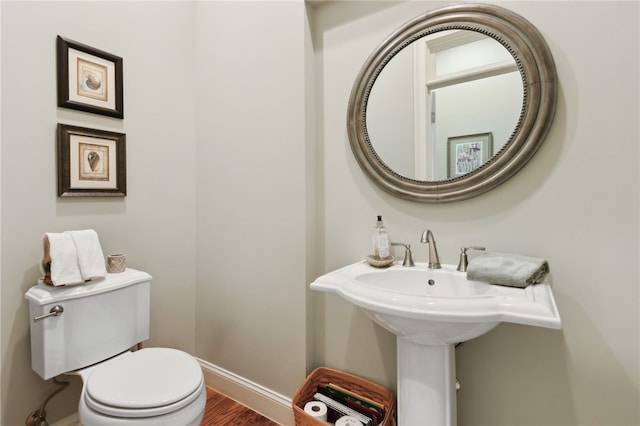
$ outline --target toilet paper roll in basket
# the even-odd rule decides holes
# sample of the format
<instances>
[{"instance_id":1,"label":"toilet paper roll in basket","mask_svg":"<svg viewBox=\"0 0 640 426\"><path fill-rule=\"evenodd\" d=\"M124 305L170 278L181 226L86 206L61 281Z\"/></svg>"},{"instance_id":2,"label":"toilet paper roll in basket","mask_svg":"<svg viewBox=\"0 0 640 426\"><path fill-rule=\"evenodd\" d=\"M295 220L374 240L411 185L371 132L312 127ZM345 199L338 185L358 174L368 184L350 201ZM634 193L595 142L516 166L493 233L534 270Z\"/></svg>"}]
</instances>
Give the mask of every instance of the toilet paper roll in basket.
<instances>
[{"instance_id":1,"label":"toilet paper roll in basket","mask_svg":"<svg viewBox=\"0 0 640 426\"><path fill-rule=\"evenodd\" d=\"M321 421L327 422L327 406L323 402L317 401L310 401L305 404L304 409L305 413Z\"/></svg>"},{"instance_id":2,"label":"toilet paper roll in basket","mask_svg":"<svg viewBox=\"0 0 640 426\"><path fill-rule=\"evenodd\" d=\"M125 271L126 267L126 254L114 254L108 255L107 264L107 268L109 273L120 273Z\"/></svg>"},{"instance_id":3,"label":"toilet paper roll in basket","mask_svg":"<svg viewBox=\"0 0 640 426\"><path fill-rule=\"evenodd\" d=\"M357 419L351 416L342 416L344 417L340 417L335 423L335 426L363 426L363 423L362 423Z\"/></svg>"}]
</instances>

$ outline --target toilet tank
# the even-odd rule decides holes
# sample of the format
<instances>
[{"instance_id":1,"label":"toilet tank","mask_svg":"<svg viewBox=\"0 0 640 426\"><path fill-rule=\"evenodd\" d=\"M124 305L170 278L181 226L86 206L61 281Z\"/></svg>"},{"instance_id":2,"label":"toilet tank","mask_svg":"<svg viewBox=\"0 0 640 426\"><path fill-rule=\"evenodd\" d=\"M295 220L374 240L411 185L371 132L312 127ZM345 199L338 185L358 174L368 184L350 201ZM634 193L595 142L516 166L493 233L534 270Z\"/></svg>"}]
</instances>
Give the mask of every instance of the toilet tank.
<instances>
[{"instance_id":1,"label":"toilet tank","mask_svg":"<svg viewBox=\"0 0 640 426\"><path fill-rule=\"evenodd\" d=\"M74 286L54 287L40 283L27 291L25 297L29 300L32 368L45 380L66 372L73 371L104 360L120 353L149 338L150 287L151 275L128 267L125 272L107 275L105 279L93 283ZM65 309L60 315L48 317L38 321L33 319L49 313L56 304Z\"/></svg>"}]
</instances>

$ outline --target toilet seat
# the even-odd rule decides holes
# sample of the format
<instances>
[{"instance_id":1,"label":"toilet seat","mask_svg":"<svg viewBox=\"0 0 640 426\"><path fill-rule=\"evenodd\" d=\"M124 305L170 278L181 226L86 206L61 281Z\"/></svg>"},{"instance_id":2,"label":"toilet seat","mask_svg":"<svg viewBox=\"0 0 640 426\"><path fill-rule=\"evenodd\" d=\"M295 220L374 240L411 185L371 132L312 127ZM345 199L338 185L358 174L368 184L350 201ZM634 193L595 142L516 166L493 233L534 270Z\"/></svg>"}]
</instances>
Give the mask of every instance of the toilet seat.
<instances>
[{"instance_id":1,"label":"toilet seat","mask_svg":"<svg viewBox=\"0 0 640 426\"><path fill-rule=\"evenodd\" d=\"M147 348L139 351L126 353L96 367L86 380L85 399L87 406L96 411L107 415L128 418L160 416L177 410L188 405L200 396L205 386L201 367L191 355L179 350L167 348Z\"/></svg>"}]
</instances>

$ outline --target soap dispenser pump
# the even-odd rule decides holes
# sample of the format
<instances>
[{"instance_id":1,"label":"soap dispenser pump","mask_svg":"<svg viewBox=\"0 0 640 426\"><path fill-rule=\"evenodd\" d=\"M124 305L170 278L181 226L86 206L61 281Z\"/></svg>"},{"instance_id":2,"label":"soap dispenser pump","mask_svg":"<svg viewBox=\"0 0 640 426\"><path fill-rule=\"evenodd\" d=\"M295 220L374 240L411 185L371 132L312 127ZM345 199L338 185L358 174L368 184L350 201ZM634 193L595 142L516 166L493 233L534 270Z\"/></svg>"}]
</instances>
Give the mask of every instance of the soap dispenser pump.
<instances>
[{"instance_id":1,"label":"soap dispenser pump","mask_svg":"<svg viewBox=\"0 0 640 426\"><path fill-rule=\"evenodd\" d=\"M388 235L385 227L383 223L382 216L378 214L376 224L374 228L372 238L374 257L377 260L387 259L390 255L390 245Z\"/></svg>"}]
</instances>

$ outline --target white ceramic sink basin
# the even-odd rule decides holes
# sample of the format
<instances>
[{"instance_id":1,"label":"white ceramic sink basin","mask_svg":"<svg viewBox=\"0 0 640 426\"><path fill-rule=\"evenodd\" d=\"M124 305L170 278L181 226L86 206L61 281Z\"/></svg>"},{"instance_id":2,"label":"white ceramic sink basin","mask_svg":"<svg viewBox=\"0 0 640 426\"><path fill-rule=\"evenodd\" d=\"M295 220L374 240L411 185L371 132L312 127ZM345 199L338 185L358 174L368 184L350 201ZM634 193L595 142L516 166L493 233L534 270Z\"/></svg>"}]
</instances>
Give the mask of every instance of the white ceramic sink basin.
<instances>
[{"instance_id":1,"label":"white ceramic sink basin","mask_svg":"<svg viewBox=\"0 0 640 426\"><path fill-rule=\"evenodd\" d=\"M522 289L466 280L466 273L456 271L454 265L442 265L442 269L430 270L425 263L419 263L414 267L405 267L397 264L385 269L375 268L362 261L321 276L311 284L311 289L337 294L361 308L375 321L388 330L415 343L426 345L438 345L462 342L483 335L502 321L557 329L561 328L561 321L549 284L545 282Z\"/></svg>"},{"instance_id":2,"label":"white ceramic sink basin","mask_svg":"<svg viewBox=\"0 0 640 426\"><path fill-rule=\"evenodd\" d=\"M486 295L492 288L480 282L467 281L464 275L456 271L452 272L447 268L446 269L430 270L411 268L396 269L392 268L381 272L379 271L365 272L355 276L355 280L365 286L381 291L386 291L407 296L428 297L451 298L459 297L466 298Z\"/></svg>"},{"instance_id":3,"label":"white ceramic sink basin","mask_svg":"<svg viewBox=\"0 0 640 426\"><path fill-rule=\"evenodd\" d=\"M508 322L557 329L561 328L561 320L548 282L537 284L523 289L493 285L466 279L466 273L458 272L453 265L442 265L442 269L432 270L424 263L411 267L405 267L397 264L385 269L374 268L363 261L334 271L317 278L311 285L312 289L336 294L358 306L372 319L397 336L398 402L398 426L428 425L456 426L456 385L454 344L477 337L489 331L501 322Z\"/></svg>"}]
</instances>

